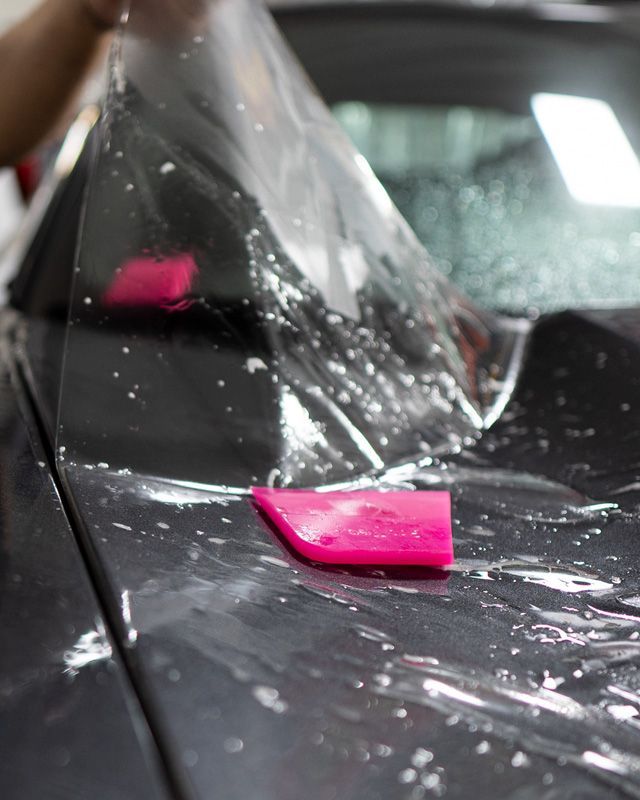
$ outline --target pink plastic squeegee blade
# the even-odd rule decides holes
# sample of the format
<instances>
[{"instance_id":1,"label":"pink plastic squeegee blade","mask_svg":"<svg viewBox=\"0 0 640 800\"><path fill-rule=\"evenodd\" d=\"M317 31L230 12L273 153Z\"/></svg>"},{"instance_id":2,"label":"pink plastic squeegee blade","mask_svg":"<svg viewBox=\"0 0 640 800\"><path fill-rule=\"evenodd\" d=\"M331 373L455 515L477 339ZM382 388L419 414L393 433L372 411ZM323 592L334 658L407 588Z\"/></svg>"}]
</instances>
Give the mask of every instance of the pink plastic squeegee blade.
<instances>
[{"instance_id":1,"label":"pink plastic squeegee blade","mask_svg":"<svg viewBox=\"0 0 640 800\"><path fill-rule=\"evenodd\" d=\"M444 566L453 563L453 553L450 493L442 491L403 491L381 492L376 491L320 492L308 490L252 487L254 500L294 550L309 560L332 564L367 565Z\"/></svg>"}]
</instances>

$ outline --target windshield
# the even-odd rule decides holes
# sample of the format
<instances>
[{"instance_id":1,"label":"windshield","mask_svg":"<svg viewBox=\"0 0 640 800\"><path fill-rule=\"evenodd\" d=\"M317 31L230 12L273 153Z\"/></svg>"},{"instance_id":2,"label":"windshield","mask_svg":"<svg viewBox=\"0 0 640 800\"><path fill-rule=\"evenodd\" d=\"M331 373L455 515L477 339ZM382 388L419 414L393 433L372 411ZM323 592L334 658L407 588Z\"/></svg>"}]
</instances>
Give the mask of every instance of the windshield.
<instances>
[{"instance_id":1,"label":"windshield","mask_svg":"<svg viewBox=\"0 0 640 800\"><path fill-rule=\"evenodd\" d=\"M366 160L353 148L291 56L263 5L249 0L220 0L184 8L168 0L160 15L156 3L137 2L111 56L112 79L87 192L67 344L58 441L60 459L238 488L257 482L308 485L345 481L404 459L454 448L469 442L498 415L513 385L524 327L479 311L444 280L373 174Z\"/></svg>"},{"instance_id":2,"label":"windshield","mask_svg":"<svg viewBox=\"0 0 640 800\"><path fill-rule=\"evenodd\" d=\"M542 20L515 10L464 14L454 19L444 10L419 11L398 5L392 14L374 9L365 15L352 6L332 15L282 15L283 27L340 121L432 256L437 267L473 299L486 307L531 315L567 308L638 304L640 300L640 99L635 78L640 68L637 16L631 3L625 24L614 25L614 13L571 13L564 8Z\"/></svg>"}]
</instances>

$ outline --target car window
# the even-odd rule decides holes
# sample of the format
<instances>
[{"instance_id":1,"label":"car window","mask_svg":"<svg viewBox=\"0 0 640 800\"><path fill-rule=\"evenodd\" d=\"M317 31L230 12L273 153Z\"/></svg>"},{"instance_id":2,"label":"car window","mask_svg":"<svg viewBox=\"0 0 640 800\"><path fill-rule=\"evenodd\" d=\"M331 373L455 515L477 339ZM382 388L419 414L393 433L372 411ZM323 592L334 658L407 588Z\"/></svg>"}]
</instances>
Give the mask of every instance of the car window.
<instances>
[{"instance_id":1,"label":"car window","mask_svg":"<svg viewBox=\"0 0 640 800\"><path fill-rule=\"evenodd\" d=\"M640 202L607 197L616 176L595 177L595 193L585 201L573 197L545 136L534 116L469 106L425 107L349 102L336 105L333 112L372 166L396 204L434 258L440 270L477 301L491 308L535 313L569 307L640 302ZM597 148L614 148L605 129L596 148L596 158L606 158ZM576 148L590 131L568 130ZM591 166L589 162L577 165L588 184ZM634 150L631 172L638 163Z\"/></svg>"},{"instance_id":2,"label":"car window","mask_svg":"<svg viewBox=\"0 0 640 800\"><path fill-rule=\"evenodd\" d=\"M368 161L441 270L478 303L491 308L535 317L542 313L567 308L638 304L640 297L640 100L634 76L640 67L637 19L616 26L609 15L573 14L561 10L545 18L516 9L469 11L455 15L420 4L362 8L354 4L334 12L283 13L279 22L338 119Z\"/></svg>"}]
</instances>

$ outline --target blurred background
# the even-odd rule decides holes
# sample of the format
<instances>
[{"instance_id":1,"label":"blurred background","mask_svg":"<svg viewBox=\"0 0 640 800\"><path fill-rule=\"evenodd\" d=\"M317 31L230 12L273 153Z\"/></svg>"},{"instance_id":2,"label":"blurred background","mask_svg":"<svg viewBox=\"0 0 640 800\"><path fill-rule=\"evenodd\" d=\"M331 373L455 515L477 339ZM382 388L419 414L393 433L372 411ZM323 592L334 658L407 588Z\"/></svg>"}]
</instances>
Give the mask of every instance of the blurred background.
<instances>
[{"instance_id":1,"label":"blurred background","mask_svg":"<svg viewBox=\"0 0 640 800\"><path fill-rule=\"evenodd\" d=\"M282 30L338 120L427 249L436 267L478 304L507 313L532 317L562 308L620 306L640 303L640 102L636 77L640 69L640 3L532 0L415 0L427 10L419 17L402 4L386 17L374 0L356 0L328 13L309 13L315 2L305 2L305 13L296 13L297 0L269 0ZM0 172L0 280L2 284L2 251L22 211L14 172ZM40 0L1 0L0 31L36 5ZM84 97L96 101L100 96L105 76L102 70Z\"/></svg>"},{"instance_id":2,"label":"blurred background","mask_svg":"<svg viewBox=\"0 0 640 800\"><path fill-rule=\"evenodd\" d=\"M38 0L4 0L0 6L0 28L3 29L12 22L18 19L25 13L36 5Z\"/></svg>"},{"instance_id":3,"label":"blurred background","mask_svg":"<svg viewBox=\"0 0 640 800\"><path fill-rule=\"evenodd\" d=\"M12 171L0 169L0 265L2 261L2 253L13 234L22 216L22 207L20 195L15 175ZM12 23L16 21L37 4L38 0L4 0L0 5L0 32L4 30Z\"/></svg>"}]
</instances>

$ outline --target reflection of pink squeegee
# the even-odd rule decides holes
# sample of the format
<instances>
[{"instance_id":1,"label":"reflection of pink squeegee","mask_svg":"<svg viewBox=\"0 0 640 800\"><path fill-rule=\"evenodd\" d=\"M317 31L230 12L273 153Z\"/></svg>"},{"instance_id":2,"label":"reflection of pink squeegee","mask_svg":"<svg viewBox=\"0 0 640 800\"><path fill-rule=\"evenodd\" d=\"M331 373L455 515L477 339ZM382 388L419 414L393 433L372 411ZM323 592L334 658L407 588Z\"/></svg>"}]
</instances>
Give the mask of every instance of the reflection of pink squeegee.
<instances>
[{"instance_id":1,"label":"reflection of pink squeegee","mask_svg":"<svg viewBox=\"0 0 640 800\"><path fill-rule=\"evenodd\" d=\"M142 256L126 261L117 272L103 298L104 305L108 307L158 307L170 310L183 310L191 305L191 301L185 298L191 289L194 280L198 273L198 268L191 253L178 253L161 258L155 258L148 256Z\"/></svg>"},{"instance_id":2,"label":"reflection of pink squeegee","mask_svg":"<svg viewBox=\"0 0 640 800\"><path fill-rule=\"evenodd\" d=\"M252 491L255 501L295 550L310 560L332 564L444 566L453 562L450 493L441 491L409 491L379 492L375 491L321 492L291 489L276 489L253 487Z\"/></svg>"}]
</instances>

